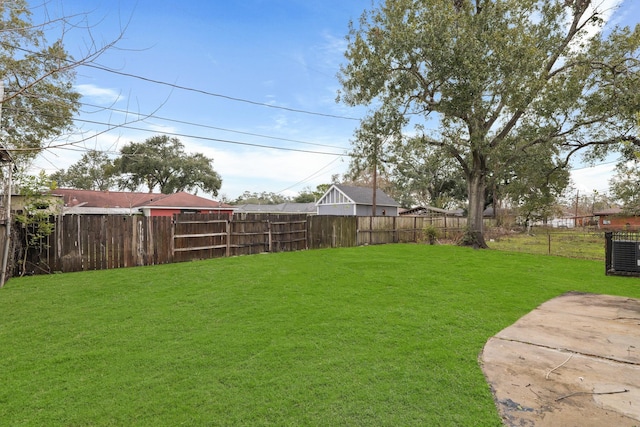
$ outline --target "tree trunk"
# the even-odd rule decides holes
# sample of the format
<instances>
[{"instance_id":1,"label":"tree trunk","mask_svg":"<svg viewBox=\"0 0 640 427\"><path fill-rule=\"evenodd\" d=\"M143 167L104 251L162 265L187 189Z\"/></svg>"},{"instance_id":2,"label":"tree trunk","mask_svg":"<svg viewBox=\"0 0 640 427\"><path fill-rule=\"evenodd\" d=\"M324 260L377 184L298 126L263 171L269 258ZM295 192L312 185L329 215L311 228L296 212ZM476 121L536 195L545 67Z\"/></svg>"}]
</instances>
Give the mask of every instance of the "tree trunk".
<instances>
[{"instance_id":1,"label":"tree trunk","mask_svg":"<svg viewBox=\"0 0 640 427\"><path fill-rule=\"evenodd\" d=\"M461 244L468 246L472 246L475 248L488 248L483 236L483 219L485 192L486 187L485 176L483 172L475 170L471 172L467 178L469 205L467 221L468 221L466 233Z\"/></svg>"}]
</instances>

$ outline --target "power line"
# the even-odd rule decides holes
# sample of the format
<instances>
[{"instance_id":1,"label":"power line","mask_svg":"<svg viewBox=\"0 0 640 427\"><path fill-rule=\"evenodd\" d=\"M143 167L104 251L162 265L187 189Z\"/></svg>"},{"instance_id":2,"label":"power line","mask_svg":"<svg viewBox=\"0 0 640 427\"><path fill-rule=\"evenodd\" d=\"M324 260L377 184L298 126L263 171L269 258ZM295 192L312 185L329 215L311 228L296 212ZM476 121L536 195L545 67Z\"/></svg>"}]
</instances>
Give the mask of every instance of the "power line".
<instances>
[{"instance_id":1,"label":"power line","mask_svg":"<svg viewBox=\"0 0 640 427\"><path fill-rule=\"evenodd\" d=\"M92 68L111 73L152 83L167 86L173 88L202 94L238 102L292 112L318 116L345 120L360 121L360 119L352 117L317 112L274 105L226 95L216 93L200 89L193 88L163 81L141 76L135 74L122 72L94 64L85 63L79 65L82 66Z\"/></svg>"},{"instance_id":2,"label":"power line","mask_svg":"<svg viewBox=\"0 0 640 427\"><path fill-rule=\"evenodd\" d=\"M359 118L318 112L275 105L217 93L167 82L138 75L115 70L108 67L86 62L73 63L73 61L64 58L63 61L78 67L82 66L99 70L110 73L144 81L177 89L203 94L205 95L253 105L292 112L337 119L356 121L360 121ZM12 48L35 56L46 57L47 55L4 42L1 43Z\"/></svg>"},{"instance_id":3,"label":"power line","mask_svg":"<svg viewBox=\"0 0 640 427\"><path fill-rule=\"evenodd\" d=\"M246 146L296 152L312 154L340 156L349 155L345 153L337 153L317 151L299 149L287 147L280 147L254 143L224 139L174 132L170 132L164 131L163 134L188 138L225 143ZM111 128L104 131L98 132L95 136L116 129L126 129L152 133L158 133L158 131L154 130L137 127L124 124L112 125L108 123L78 118L74 121L104 126L108 126ZM40 148L19 149L15 148L11 151L38 151L44 149L49 149L60 148L70 146L74 146L91 138L92 137L84 138L80 141L69 142L56 145L50 145L46 147ZM15 111L20 111L22 110L11 107L6 108Z\"/></svg>"},{"instance_id":4,"label":"power line","mask_svg":"<svg viewBox=\"0 0 640 427\"><path fill-rule=\"evenodd\" d=\"M104 107L93 104L85 103L81 104L86 106L116 112L133 115L142 115L146 119L151 118L169 122L182 124L227 132L270 139L316 146L346 150L348 148L332 145L316 143L293 139L279 137L242 131L208 125L192 122L176 119L172 119L159 116L152 114L141 114L125 110L107 107ZM87 114L93 114L93 112L84 112Z\"/></svg>"},{"instance_id":5,"label":"power line","mask_svg":"<svg viewBox=\"0 0 640 427\"><path fill-rule=\"evenodd\" d=\"M312 174L292 185L284 189L277 192L275 194L279 194L284 192L299 185L304 183L320 174L322 171L330 166L342 157L337 157L337 158L333 160Z\"/></svg>"},{"instance_id":6,"label":"power line","mask_svg":"<svg viewBox=\"0 0 640 427\"><path fill-rule=\"evenodd\" d=\"M622 159L620 158L616 159L618 160L607 161L609 162L603 162L596 165L587 166L583 166L578 168L572 168L569 170L574 171L588 169L600 166L617 163Z\"/></svg>"}]
</instances>

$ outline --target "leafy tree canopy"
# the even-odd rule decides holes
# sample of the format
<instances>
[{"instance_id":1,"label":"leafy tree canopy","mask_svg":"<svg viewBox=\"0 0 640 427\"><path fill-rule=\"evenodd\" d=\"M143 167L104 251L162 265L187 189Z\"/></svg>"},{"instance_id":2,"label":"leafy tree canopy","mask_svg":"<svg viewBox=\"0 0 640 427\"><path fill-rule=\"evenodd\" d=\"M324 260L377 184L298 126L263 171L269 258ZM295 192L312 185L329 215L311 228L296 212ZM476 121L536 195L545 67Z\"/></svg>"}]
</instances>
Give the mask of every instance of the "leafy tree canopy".
<instances>
[{"instance_id":1,"label":"leafy tree canopy","mask_svg":"<svg viewBox=\"0 0 640 427\"><path fill-rule=\"evenodd\" d=\"M164 194L168 194L181 191L192 191L198 188L204 191L217 195L222 183L221 178L212 166L213 160L199 153L195 154L187 154L184 150L184 146L179 139L169 137L165 135L152 136L141 143L130 142L120 150L121 155L114 161L115 171L120 174L119 183L120 188L135 191L145 185L150 193L157 188Z\"/></svg>"},{"instance_id":2,"label":"leafy tree canopy","mask_svg":"<svg viewBox=\"0 0 640 427\"><path fill-rule=\"evenodd\" d=\"M78 111L80 94L74 90L75 68L82 64L90 63L115 44L117 40L103 46L91 45L84 56L80 58L72 58L64 48L63 37L72 26L74 30L81 29L82 25L74 25L72 18L68 17L42 22L33 22L29 3L25 0L0 1L0 81L4 83L4 95L1 99L2 109L0 126L3 131L2 144L10 151L17 162L27 162L39 153L47 142L72 128L74 114ZM60 34L59 38L51 42L45 37L56 32ZM83 16L76 16L77 21L82 21Z\"/></svg>"},{"instance_id":3,"label":"leafy tree canopy","mask_svg":"<svg viewBox=\"0 0 640 427\"><path fill-rule=\"evenodd\" d=\"M308 203L317 202L326 192L331 186L331 184L321 184L315 187L317 188L314 190L309 187L306 188L293 198L293 202L298 203Z\"/></svg>"},{"instance_id":4,"label":"leafy tree canopy","mask_svg":"<svg viewBox=\"0 0 640 427\"><path fill-rule=\"evenodd\" d=\"M116 182L114 166L113 162L105 153L94 150L88 150L81 158L78 162L71 166L65 171L64 169L51 174L50 179L55 182L58 187L65 187L89 190L105 191L115 186Z\"/></svg>"},{"instance_id":5,"label":"leafy tree canopy","mask_svg":"<svg viewBox=\"0 0 640 427\"><path fill-rule=\"evenodd\" d=\"M613 178L609 181L609 189L614 200L622 204L624 212L631 215L640 215L640 160L633 160L619 163L616 169L616 173Z\"/></svg>"},{"instance_id":6,"label":"leafy tree canopy","mask_svg":"<svg viewBox=\"0 0 640 427\"><path fill-rule=\"evenodd\" d=\"M526 159L537 145L544 148L556 165L567 164L573 154L582 151L592 159L601 158L624 141L640 145L635 130L634 115L640 108L640 28L613 28L604 35L597 3L586 0L387 0L372 10L366 11L358 22L351 25L345 63L340 72L342 90L338 99L350 105L369 105L387 117L386 123L415 124L424 144L440 148L444 154L455 160L466 181L468 202L469 236L464 240L484 248L482 216L486 189L492 176L501 176L517 159Z\"/></svg>"},{"instance_id":7,"label":"leafy tree canopy","mask_svg":"<svg viewBox=\"0 0 640 427\"><path fill-rule=\"evenodd\" d=\"M19 256L18 263L21 277L31 268L43 269L48 272L48 265L42 260L36 264L28 265L28 254L30 249L39 249L38 256L42 253L42 249L47 247L46 240L53 231L55 223L50 221L50 216L55 213L60 206L53 204L56 202L49 195L50 190L54 189L52 182L42 170L38 175L30 175L23 172L17 174L16 189L21 196L23 205L19 212L14 215L15 221L21 225L18 232L21 237L18 241L13 241L15 256Z\"/></svg>"},{"instance_id":8,"label":"leafy tree canopy","mask_svg":"<svg viewBox=\"0 0 640 427\"><path fill-rule=\"evenodd\" d=\"M238 196L231 204L261 204L265 205L274 204L279 204L292 201L289 197L271 192L253 192L245 191L242 195Z\"/></svg>"},{"instance_id":9,"label":"leafy tree canopy","mask_svg":"<svg viewBox=\"0 0 640 427\"><path fill-rule=\"evenodd\" d=\"M405 143L394 146L392 153L392 161L394 165L392 172L392 179L401 197L401 204L411 207L417 205L438 207L444 209L451 209L463 206L466 199L466 187L464 177L454 160L442 152L441 148L428 145L423 143L420 137L408 138Z\"/></svg>"}]
</instances>

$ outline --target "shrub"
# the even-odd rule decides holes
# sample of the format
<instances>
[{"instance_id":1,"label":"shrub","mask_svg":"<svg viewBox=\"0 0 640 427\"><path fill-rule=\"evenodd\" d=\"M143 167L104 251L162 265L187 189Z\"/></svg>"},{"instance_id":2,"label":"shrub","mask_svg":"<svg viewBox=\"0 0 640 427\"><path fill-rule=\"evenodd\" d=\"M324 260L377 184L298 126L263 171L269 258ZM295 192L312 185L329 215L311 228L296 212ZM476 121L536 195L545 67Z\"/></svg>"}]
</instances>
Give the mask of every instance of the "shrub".
<instances>
[{"instance_id":1,"label":"shrub","mask_svg":"<svg viewBox=\"0 0 640 427\"><path fill-rule=\"evenodd\" d=\"M440 233L438 229L432 224L428 224L424 226L423 231L424 240L427 242L431 245L435 244L436 243Z\"/></svg>"}]
</instances>

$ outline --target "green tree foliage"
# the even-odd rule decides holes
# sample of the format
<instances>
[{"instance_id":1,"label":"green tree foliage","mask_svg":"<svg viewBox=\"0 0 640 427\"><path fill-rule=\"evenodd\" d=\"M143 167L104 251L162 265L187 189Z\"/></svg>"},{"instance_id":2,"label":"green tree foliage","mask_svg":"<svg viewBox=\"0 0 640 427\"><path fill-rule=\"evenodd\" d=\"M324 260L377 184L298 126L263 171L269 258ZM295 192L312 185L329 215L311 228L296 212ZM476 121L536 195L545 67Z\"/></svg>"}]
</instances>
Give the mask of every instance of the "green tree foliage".
<instances>
[{"instance_id":1,"label":"green tree foliage","mask_svg":"<svg viewBox=\"0 0 640 427\"><path fill-rule=\"evenodd\" d=\"M528 221L540 220L546 221L559 212L557 208L559 201L570 182L570 174L566 164L558 159L554 152L554 147L547 147L543 145L535 145L527 148L526 156L510 157L500 169L501 174L491 178L493 197L500 203L505 202L516 210L519 216Z\"/></svg>"},{"instance_id":2,"label":"green tree foliage","mask_svg":"<svg viewBox=\"0 0 640 427\"><path fill-rule=\"evenodd\" d=\"M116 172L120 174L119 183L120 188L135 191L145 185L150 193L157 188L164 194L168 194L181 191L191 191L197 188L210 193L217 195L222 183L221 178L212 166L213 159L210 159L199 153L195 154L185 154L184 145L176 138L171 138L165 135L152 136L141 143L130 142L120 150L121 155L114 162Z\"/></svg>"},{"instance_id":3,"label":"green tree foliage","mask_svg":"<svg viewBox=\"0 0 640 427\"><path fill-rule=\"evenodd\" d=\"M469 238L465 240L485 248L482 219L487 187L492 176L502 174L504 166L527 158L534 146L544 147L557 164L567 163L574 153L582 152L598 159L625 141L640 144L635 132L634 114L640 110L640 87L637 83L640 73L640 28L615 28L605 34L599 31L603 22L589 0L386 0L351 26L345 63L340 72L342 89L339 99L350 105L371 105L392 120L402 120L415 124L424 144L440 147L443 153L455 160L467 183Z\"/></svg>"},{"instance_id":4,"label":"green tree foliage","mask_svg":"<svg viewBox=\"0 0 640 427\"><path fill-rule=\"evenodd\" d=\"M26 0L0 1L0 81L5 83L0 126L4 132L2 144L9 149L16 160L27 160L34 157L43 147L44 142L71 128L73 121L73 115L78 111L80 94L74 90L73 83L75 76L74 69L79 62L73 60L65 50L61 38L49 44L45 37L45 31L55 23L39 25L32 22L32 15Z\"/></svg>"},{"instance_id":5,"label":"green tree foliage","mask_svg":"<svg viewBox=\"0 0 640 427\"><path fill-rule=\"evenodd\" d=\"M260 204L265 205L286 203L292 200L286 196L285 196L271 192L261 192L261 193L245 191L242 195L238 196L231 204Z\"/></svg>"},{"instance_id":6,"label":"green tree foliage","mask_svg":"<svg viewBox=\"0 0 640 427\"><path fill-rule=\"evenodd\" d=\"M321 184L317 186L316 185L316 189L306 188L293 198L293 202L298 203L308 203L317 202L327 191L331 186L331 184Z\"/></svg>"},{"instance_id":7,"label":"green tree foliage","mask_svg":"<svg viewBox=\"0 0 640 427\"><path fill-rule=\"evenodd\" d=\"M95 150L88 150L81 158L78 162L71 166L66 171L63 169L52 174L49 178L55 183L57 187L64 187L88 190L105 191L115 186L116 182L114 166L113 162L105 153Z\"/></svg>"},{"instance_id":8,"label":"green tree foliage","mask_svg":"<svg viewBox=\"0 0 640 427\"><path fill-rule=\"evenodd\" d=\"M22 198L22 209L13 217L20 226L21 244L14 244L17 253L21 254L18 262L21 276L27 273L30 267L48 270L48 265L44 262L33 263L29 264L29 254L35 256L34 252L38 253L47 248L47 239L54 229L54 222L50 221L51 216L57 214L59 206L55 205L55 200L49 195L52 185L50 180L43 171L38 175L18 174L19 178L16 184L19 194Z\"/></svg>"},{"instance_id":9,"label":"green tree foliage","mask_svg":"<svg viewBox=\"0 0 640 427\"><path fill-rule=\"evenodd\" d=\"M402 204L412 206L418 205L435 207L445 209L450 209L462 206L466 198L466 187L464 177L454 160L442 152L442 148L429 146L423 142L421 137L408 138L404 143L397 144L394 148L392 179L402 200Z\"/></svg>"},{"instance_id":10,"label":"green tree foliage","mask_svg":"<svg viewBox=\"0 0 640 427\"><path fill-rule=\"evenodd\" d=\"M614 200L622 204L624 212L631 215L640 215L640 160L633 160L619 163L616 169L616 173L613 178L609 181L609 189Z\"/></svg>"}]
</instances>

